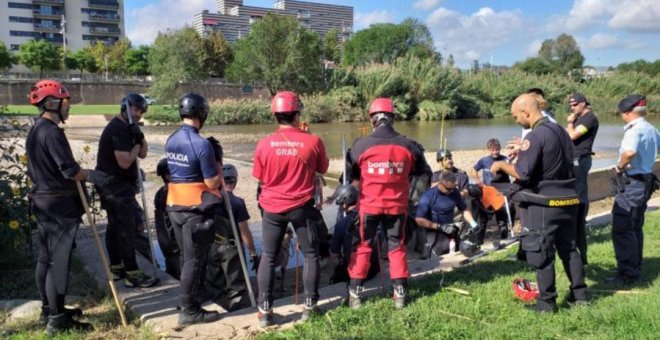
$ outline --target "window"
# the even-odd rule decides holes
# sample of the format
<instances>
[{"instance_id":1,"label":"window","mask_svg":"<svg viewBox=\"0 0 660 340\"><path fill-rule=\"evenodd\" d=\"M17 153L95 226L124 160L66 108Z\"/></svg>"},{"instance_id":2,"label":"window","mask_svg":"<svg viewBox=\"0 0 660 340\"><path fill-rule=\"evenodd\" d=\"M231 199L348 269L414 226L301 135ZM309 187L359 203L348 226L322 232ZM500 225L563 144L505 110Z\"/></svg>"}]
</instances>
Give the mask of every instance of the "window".
<instances>
[{"instance_id":1,"label":"window","mask_svg":"<svg viewBox=\"0 0 660 340\"><path fill-rule=\"evenodd\" d=\"M14 8L27 9L31 9L36 8L31 4L21 3L9 2L8 5L9 8Z\"/></svg>"},{"instance_id":2,"label":"window","mask_svg":"<svg viewBox=\"0 0 660 340\"><path fill-rule=\"evenodd\" d=\"M11 50L14 51L19 51L20 49L20 45L16 44L11 44L10 47Z\"/></svg>"},{"instance_id":3,"label":"window","mask_svg":"<svg viewBox=\"0 0 660 340\"><path fill-rule=\"evenodd\" d=\"M10 22L29 23L33 23L33 18L26 17L22 17L10 16L9 19Z\"/></svg>"},{"instance_id":4,"label":"window","mask_svg":"<svg viewBox=\"0 0 660 340\"><path fill-rule=\"evenodd\" d=\"M35 37L39 33L27 31L16 31L10 30L10 36L14 36L31 37Z\"/></svg>"}]
</instances>

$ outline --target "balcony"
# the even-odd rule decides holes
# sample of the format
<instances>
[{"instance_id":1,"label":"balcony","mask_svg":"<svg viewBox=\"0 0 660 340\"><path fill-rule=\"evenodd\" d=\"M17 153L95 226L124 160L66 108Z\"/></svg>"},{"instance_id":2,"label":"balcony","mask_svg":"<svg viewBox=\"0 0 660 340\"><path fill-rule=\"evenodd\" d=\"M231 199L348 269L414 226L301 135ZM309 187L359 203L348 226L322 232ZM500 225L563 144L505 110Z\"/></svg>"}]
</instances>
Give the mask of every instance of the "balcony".
<instances>
[{"instance_id":1,"label":"balcony","mask_svg":"<svg viewBox=\"0 0 660 340\"><path fill-rule=\"evenodd\" d=\"M311 17L311 12L309 11L299 11L297 14L297 18L300 19L310 19Z\"/></svg>"},{"instance_id":2,"label":"balcony","mask_svg":"<svg viewBox=\"0 0 660 340\"><path fill-rule=\"evenodd\" d=\"M66 2L63 0L33 0L32 3L35 4L46 4L55 5L60 4L58 5L62 5Z\"/></svg>"},{"instance_id":3,"label":"balcony","mask_svg":"<svg viewBox=\"0 0 660 340\"><path fill-rule=\"evenodd\" d=\"M341 31L343 33L352 33L353 31L352 26L342 26Z\"/></svg>"},{"instance_id":4,"label":"balcony","mask_svg":"<svg viewBox=\"0 0 660 340\"><path fill-rule=\"evenodd\" d=\"M59 36L50 38L46 37L35 38L38 40L44 40L48 42L56 45L63 44L63 38L62 36Z\"/></svg>"},{"instance_id":5,"label":"balcony","mask_svg":"<svg viewBox=\"0 0 660 340\"><path fill-rule=\"evenodd\" d=\"M98 8L105 8L118 9L119 7L119 3L118 1L106 0L88 0L89 7Z\"/></svg>"},{"instance_id":6,"label":"balcony","mask_svg":"<svg viewBox=\"0 0 660 340\"><path fill-rule=\"evenodd\" d=\"M89 27L89 32L94 34L111 35L120 35L120 29L115 27Z\"/></svg>"},{"instance_id":7,"label":"balcony","mask_svg":"<svg viewBox=\"0 0 660 340\"><path fill-rule=\"evenodd\" d=\"M46 25L35 23L34 26L34 30L40 32L58 32L63 28L59 25Z\"/></svg>"},{"instance_id":8,"label":"balcony","mask_svg":"<svg viewBox=\"0 0 660 340\"><path fill-rule=\"evenodd\" d=\"M37 18L54 19L60 19L64 15L63 11L43 11L39 9L34 9L33 12L33 17Z\"/></svg>"},{"instance_id":9,"label":"balcony","mask_svg":"<svg viewBox=\"0 0 660 340\"><path fill-rule=\"evenodd\" d=\"M119 15L105 15L93 14L89 14L88 17L90 21L105 22L111 22L115 23L120 21L120 19Z\"/></svg>"}]
</instances>

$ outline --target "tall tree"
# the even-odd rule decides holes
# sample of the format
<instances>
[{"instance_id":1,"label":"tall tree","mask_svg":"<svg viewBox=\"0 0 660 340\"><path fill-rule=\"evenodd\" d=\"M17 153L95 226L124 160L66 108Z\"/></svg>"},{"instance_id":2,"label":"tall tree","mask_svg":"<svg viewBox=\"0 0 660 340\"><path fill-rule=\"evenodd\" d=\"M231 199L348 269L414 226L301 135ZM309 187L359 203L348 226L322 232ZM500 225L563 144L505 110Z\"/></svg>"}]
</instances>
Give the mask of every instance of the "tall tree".
<instances>
[{"instance_id":1,"label":"tall tree","mask_svg":"<svg viewBox=\"0 0 660 340\"><path fill-rule=\"evenodd\" d=\"M97 66L103 71L107 71L108 65L108 57L109 47L105 44L101 42L97 42L93 44L84 48L94 59Z\"/></svg>"},{"instance_id":2,"label":"tall tree","mask_svg":"<svg viewBox=\"0 0 660 340\"><path fill-rule=\"evenodd\" d=\"M541 46L538 53L538 57L548 61L552 64L554 70L565 75L569 71L582 68L584 62L584 58L576 41L570 34L561 33L555 40L551 39L546 39Z\"/></svg>"},{"instance_id":3,"label":"tall tree","mask_svg":"<svg viewBox=\"0 0 660 340\"><path fill-rule=\"evenodd\" d=\"M7 48L5 44L2 42L0 42L0 71L4 71L7 70L12 67L12 65L16 63L16 59Z\"/></svg>"},{"instance_id":4,"label":"tall tree","mask_svg":"<svg viewBox=\"0 0 660 340\"><path fill-rule=\"evenodd\" d=\"M149 53L148 60L151 73L155 78L149 93L153 94L162 101L174 103L179 96L177 92L177 84L180 82L192 82L202 80L207 78L209 74L205 71L204 63L206 56L203 40L192 27L187 26L177 30L169 30L164 33L159 33Z\"/></svg>"},{"instance_id":5,"label":"tall tree","mask_svg":"<svg viewBox=\"0 0 660 340\"><path fill-rule=\"evenodd\" d=\"M124 58L124 63L126 71L129 75L134 75L143 76L149 74L149 65L148 56L150 52L150 47L145 45L141 45L137 48L132 48L126 51Z\"/></svg>"},{"instance_id":6,"label":"tall tree","mask_svg":"<svg viewBox=\"0 0 660 340\"><path fill-rule=\"evenodd\" d=\"M77 67L76 69L80 71L81 79L84 71L88 71L90 73L94 73L98 72L99 68L95 58L91 54L87 49L81 49L76 52L73 56L77 63Z\"/></svg>"},{"instance_id":7,"label":"tall tree","mask_svg":"<svg viewBox=\"0 0 660 340\"><path fill-rule=\"evenodd\" d=\"M61 53L59 48L52 44L44 40L40 40L36 41L31 39L20 46L19 59L22 64L34 70L38 70L40 79L42 77L44 71L50 71L59 70L61 67Z\"/></svg>"},{"instance_id":8,"label":"tall tree","mask_svg":"<svg viewBox=\"0 0 660 340\"><path fill-rule=\"evenodd\" d=\"M213 31L209 36L204 39L204 44L206 51L206 59L204 63L208 73L211 76L222 78L224 75L226 69L233 59L233 53L231 47L220 31Z\"/></svg>"},{"instance_id":9,"label":"tall tree","mask_svg":"<svg viewBox=\"0 0 660 340\"><path fill-rule=\"evenodd\" d=\"M555 41L552 39L547 39L542 42L542 43L538 52L538 56L546 60L551 61L555 58L555 51L554 53L555 45Z\"/></svg>"},{"instance_id":10,"label":"tall tree","mask_svg":"<svg viewBox=\"0 0 660 340\"><path fill-rule=\"evenodd\" d=\"M131 42L126 38L122 38L110 46L107 52L108 58L108 68L110 72L117 73L126 73L125 56L127 51L131 49Z\"/></svg>"},{"instance_id":11,"label":"tall tree","mask_svg":"<svg viewBox=\"0 0 660 340\"><path fill-rule=\"evenodd\" d=\"M294 18L271 14L267 14L263 19L253 25L251 33L245 37L237 41L234 50L234 59L227 72L230 79L236 82L246 82L263 81L273 96L279 90L286 89L302 93L312 92L322 86L321 47L318 33L302 28Z\"/></svg>"},{"instance_id":12,"label":"tall tree","mask_svg":"<svg viewBox=\"0 0 660 340\"><path fill-rule=\"evenodd\" d=\"M338 30L335 28L331 28L326 34L323 39L323 57L325 60L334 61L337 65L340 61L341 55L341 50L338 39Z\"/></svg>"}]
</instances>

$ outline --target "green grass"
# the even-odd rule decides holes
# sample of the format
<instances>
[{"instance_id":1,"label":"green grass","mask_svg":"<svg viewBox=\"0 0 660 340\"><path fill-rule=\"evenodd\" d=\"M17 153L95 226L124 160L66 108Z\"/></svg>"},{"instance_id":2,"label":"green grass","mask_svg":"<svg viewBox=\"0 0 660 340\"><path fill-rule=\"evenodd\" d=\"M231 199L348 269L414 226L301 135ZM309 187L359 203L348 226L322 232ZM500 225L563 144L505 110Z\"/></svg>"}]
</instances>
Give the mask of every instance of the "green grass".
<instances>
[{"instance_id":1,"label":"green grass","mask_svg":"<svg viewBox=\"0 0 660 340\"><path fill-rule=\"evenodd\" d=\"M534 278L534 272L523 263L507 260L507 256L514 253L515 248L503 253L489 256L469 266L444 274L444 287L453 287L470 291L468 297L440 287L441 274L434 274L410 283L410 303L404 310L396 311L389 295L370 299L357 311L342 307L331 310L289 330L262 334L261 339L341 339L351 338L384 339L448 339L452 338L483 339L657 339L660 332L660 316L658 312L660 299L660 211L648 213L645 228L644 266L641 281L629 291L615 292L619 287L604 283L604 279L614 274L615 263L609 227L591 230L589 252L590 264L586 272L590 293L591 305L584 307L571 308L564 301L568 291L568 281L559 260L556 261L559 313L539 315L524 309L522 303L514 297L511 287L512 280L517 277Z\"/></svg>"},{"instance_id":2,"label":"green grass","mask_svg":"<svg viewBox=\"0 0 660 340\"><path fill-rule=\"evenodd\" d=\"M120 106L118 105L89 105L81 104L79 105L73 104L70 111L70 115L114 115L119 112ZM38 112L37 108L31 105L9 105L4 115L37 115ZM160 107L165 105L151 105L152 108Z\"/></svg>"}]
</instances>

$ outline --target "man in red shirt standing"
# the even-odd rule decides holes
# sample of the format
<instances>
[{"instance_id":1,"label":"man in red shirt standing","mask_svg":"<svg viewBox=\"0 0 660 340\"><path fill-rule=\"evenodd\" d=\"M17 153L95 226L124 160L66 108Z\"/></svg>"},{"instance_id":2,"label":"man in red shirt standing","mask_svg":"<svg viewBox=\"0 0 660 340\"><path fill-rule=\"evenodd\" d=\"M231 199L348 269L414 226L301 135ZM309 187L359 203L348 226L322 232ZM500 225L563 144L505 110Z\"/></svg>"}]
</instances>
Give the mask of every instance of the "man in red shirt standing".
<instances>
[{"instance_id":1,"label":"man in red shirt standing","mask_svg":"<svg viewBox=\"0 0 660 340\"><path fill-rule=\"evenodd\" d=\"M258 319L261 327L266 327L272 324L272 292L274 276L275 260L280 251L281 244L288 224L292 223L304 256L303 280L305 297L302 319L306 320L317 311L319 276L319 232L325 227L321 214L314 206L314 181L317 173L325 173L330 165L324 145L319 137L299 128L300 122L300 112L303 106L296 94L288 91L277 92L272 100L271 109L279 126L276 131L260 140L255 150L254 159L253 175L260 182L261 190L258 200L264 212L262 226L263 251L257 275L258 287Z\"/></svg>"},{"instance_id":2,"label":"man in red shirt standing","mask_svg":"<svg viewBox=\"0 0 660 340\"><path fill-rule=\"evenodd\" d=\"M380 224L387 232L390 273L393 284L395 305L398 310L404 307L407 283L409 275L405 243L405 224L408 205L410 184L409 176L423 174L429 167L425 160L422 147L416 142L397 133L393 128L394 116L394 104L390 98L377 98L371 104L369 113L373 127L372 134L355 142L348 158L349 178L359 183L360 199L359 197L360 215L359 240L354 241L352 257L348 267L350 279L349 294L349 304L351 308L358 308L361 304L361 294L370 263L369 259L372 251L370 243L375 236Z\"/></svg>"}]
</instances>

